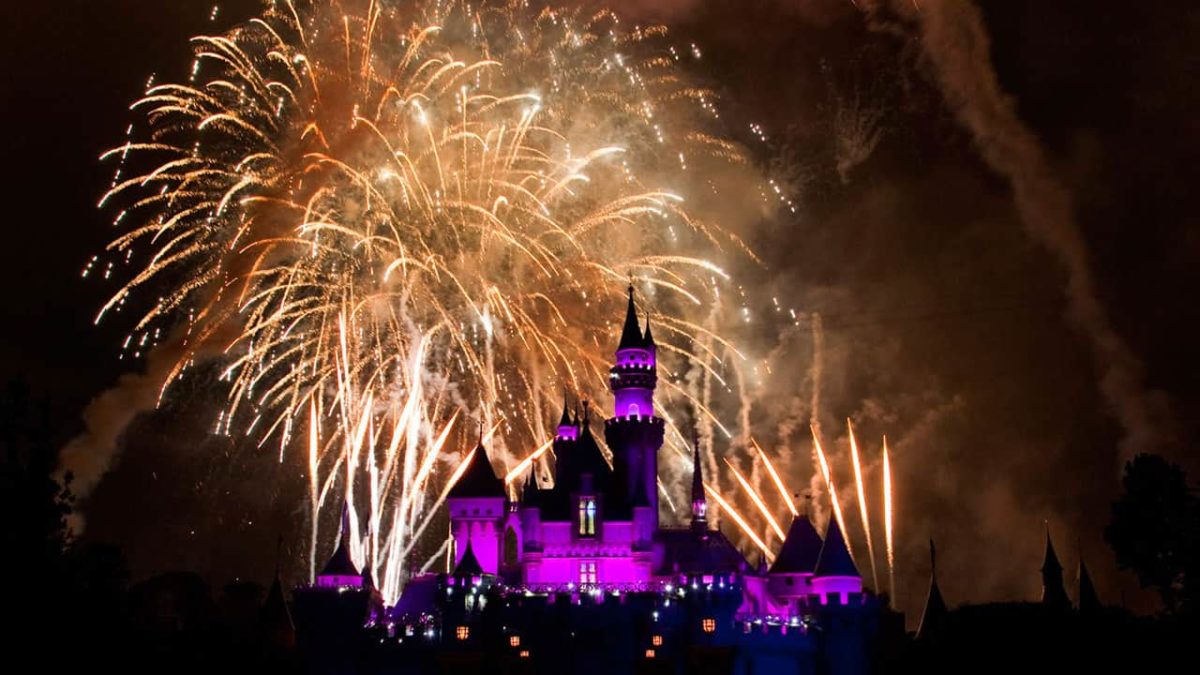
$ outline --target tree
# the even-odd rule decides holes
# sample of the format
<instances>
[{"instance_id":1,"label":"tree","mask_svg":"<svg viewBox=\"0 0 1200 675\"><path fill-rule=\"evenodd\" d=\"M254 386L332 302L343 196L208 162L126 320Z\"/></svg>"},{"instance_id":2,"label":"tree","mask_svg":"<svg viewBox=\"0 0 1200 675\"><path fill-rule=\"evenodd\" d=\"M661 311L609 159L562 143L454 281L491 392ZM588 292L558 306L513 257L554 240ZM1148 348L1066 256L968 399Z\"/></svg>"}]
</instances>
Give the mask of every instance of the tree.
<instances>
[{"instance_id":1,"label":"tree","mask_svg":"<svg viewBox=\"0 0 1200 675\"><path fill-rule=\"evenodd\" d=\"M1126 463L1123 481L1124 492L1113 505L1111 521L1105 531L1105 537L1115 554L1120 569L1133 570L1143 588L1153 588L1159 593L1168 612L1180 614L1196 611L1200 592L1200 584L1196 576L1200 571L1200 496L1188 485L1186 475L1180 467L1154 455L1142 454Z\"/></svg>"}]
</instances>

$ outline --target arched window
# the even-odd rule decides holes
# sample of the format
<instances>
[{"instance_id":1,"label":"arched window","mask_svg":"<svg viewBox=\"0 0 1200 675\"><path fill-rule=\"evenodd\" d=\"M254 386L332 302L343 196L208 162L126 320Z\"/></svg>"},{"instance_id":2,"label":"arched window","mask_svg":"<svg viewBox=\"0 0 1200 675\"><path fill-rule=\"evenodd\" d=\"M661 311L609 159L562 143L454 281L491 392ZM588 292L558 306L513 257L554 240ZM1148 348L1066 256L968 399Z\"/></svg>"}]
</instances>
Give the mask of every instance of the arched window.
<instances>
[{"instance_id":1,"label":"arched window","mask_svg":"<svg viewBox=\"0 0 1200 675\"><path fill-rule=\"evenodd\" d=\"M507 566L513 566L518 563L519 551L519 542L514 528L510 527L506 529L504 537L504 564Z\"/></svg>"},{"instance_id":2,"label":"arched window","mask_svg":"<svg viewBox=\"0 0 1200 675\"><path fill-rule=\"evenodd\" d=\"M630 404L627 410L628 415L636 417L640 415L640 406L637 404Z\"/></svg>"},{"instance_id":3,"label":"arched window","mask_svg":"<svg viewBox=\"0 0 1200 675\"><path fill-rule=\"evenodd\" d=\"M588 496L579 498L578 529L579 536L595 536L596 501L594 497Z\"/></svg>"}]
</instances>

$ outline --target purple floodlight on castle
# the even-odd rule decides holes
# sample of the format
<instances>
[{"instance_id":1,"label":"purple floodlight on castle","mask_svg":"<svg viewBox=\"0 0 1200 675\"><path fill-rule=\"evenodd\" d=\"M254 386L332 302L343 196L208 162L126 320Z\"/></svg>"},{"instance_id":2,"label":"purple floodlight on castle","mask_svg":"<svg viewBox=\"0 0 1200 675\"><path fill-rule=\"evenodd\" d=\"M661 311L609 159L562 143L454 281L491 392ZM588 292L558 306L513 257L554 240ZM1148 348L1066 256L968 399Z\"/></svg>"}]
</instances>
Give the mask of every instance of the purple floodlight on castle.
<instances>
[{"instance_id":1,"label":"purple floodlight on castle","mask_svg":"<svg viewBox=\"0 0 1200 675\"><path fill-rule=\"evenodd\" d=\"M795 618L811 607L853 604L861 599L862 581L835 522L823 540L805 516L795 520L772 568L755 568L719 530L711 530L698 446L695 450L689 526L669 529L659 525L658 453L664 441L664 420L655 415L656 349L648 318L643 330L631 286L624 324L610 373L610 387L614 401L613 415L603 421L602 430L611 455L611 464L600 449L587 400L574 409L566 399L552 442L552 468L535 463L525 480L519 501L512 504L481 443L447 500L454 551L455 578L462 576L494 578L532 593L548 591L676 592L681 583L730 586L742 589L741 615Z\"/></svg>"}]
</instances>

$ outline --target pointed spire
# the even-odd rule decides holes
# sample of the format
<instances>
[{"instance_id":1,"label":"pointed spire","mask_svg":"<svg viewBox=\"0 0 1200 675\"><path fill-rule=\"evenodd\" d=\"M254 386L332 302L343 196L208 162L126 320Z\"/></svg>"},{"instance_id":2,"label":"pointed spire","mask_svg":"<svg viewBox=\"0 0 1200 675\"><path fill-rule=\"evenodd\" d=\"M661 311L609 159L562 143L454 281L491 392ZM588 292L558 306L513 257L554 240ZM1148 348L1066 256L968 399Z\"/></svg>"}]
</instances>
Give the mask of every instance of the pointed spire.
<instances>
[{"instance_id":1,"label":"pointed spire","mask_svg":"<svg viewBox=\"0 0 1200 675\"><path fill-rule=\"evenodd\" d=\"M349 499L343 501L341 524L338 544L330 558L318 576L334 576L338 577L359 576L361 573L351 558L351 527Z\"/></svg>"},{"instance_id":2,"label":"pointed spire","mask_svg":"<svg viewBox=\"0 0 1200 675\"><path fill-rule=\"evenodd\" d=\"M631 282L628 288L628 300L627 311L621 336L618 346L618 351L630 348L644 348L644 343L641 330L638 324L634 299L634 288Z\"/></svg>"},{"instance_id":3,"label":"pointed spire","mask_svg":"<svg viewBox=\"0 0 1200 675\"><path fill-rule=\"evenodd\" d=\"M461 497L506 497L503 481L496 476L486 450L483 444L481 423L479 444L470 456L469 464L448 494L450 498Z\"/></svg>"},{"instance_id":4,"label":"pointed spire","mask_svg":"<svg viewBox=\"0 0 1200 675\"><path fill-rule=\"evenodd\" d=\"M812 574L815 569L822 546L822 539L805 513L794 518L776 558L769 571L774 574Z\"/></svg>"},{"instance_id":5,"label":"pointed spire","mask_svg":"<svg viewBox=\"0 0 1200 675\"><path fill-rule=\"evenodd\" d=\"M563 408L559 423L559 428L571 426L574 426L570 416L570 408L566 394L564 391L563 402Z\"/></svg>"},{"instance_id":6,"label":"pointed spire","mask_svg":"<svg viewBox=\"0 0 1200 675\"><path fill-rule=\"evenodd\" d=\"M844 536L836 518L831 517L814 572L814 577L861 577L849 552Z\"/></svg>"},{"instance_id":7,"label":"pointed spire","mask_svg":"<svg viewBox=\"0 0 1200 675\"><path fill-rule=\"evenodd\" d=\"M647 347L654 347L655 344L651 329L650 314L647 309L645 316L646 326L643 336L643 344Z\"/></svg>"},{"instance_id":8,"label":"pointed spire","mask_svg":"<svg viewBox=\"0 0 1200 675\"><path fill-rule=\"evenodd\" d=\"M930 549L931 573L929 591L917 633L917 640L925 640L936 637L944 625L948 611L937 582L936 565L936 551L933 540L931 537L929 541Z\"/></svg>"},{"instance_id":9,"label":"pointed spire","mask_svg":"<svg viewBox=\"0 0 1200 675\"><path fill-rule=\"evenodd\" d=\"M1055 552L1047 523L1045 537L1046 546L1041 572L1043 584L1043 589L1041 602L1046 605L1057 607L1070 607L1070 601L1065 590L1062 573L1063 569Z\"/></svg>"},{"instance_id":10,"label":"pointed spire","mask_svg":"<svg viewBox=\"0 0 1200 675\"><path fill-rule=\"evenodd\" d=\"M693 461L693 471L691 492L692 508L692 530L707 530L706 514L707 508L698 435L694 438Z\"/></svg>"},{"instance_id":11,"label":"pointed spire","mask_svg":"<svg viewBox=\"0 0 1200 675\"><path fill-rule=\"evenodd\" d=\"M1083 558L1081 549L1079 561L1078 576L1078 607L1081 612L1093 612L1103 608Z\"/></svg>"},{"instance_id":12,"label":"pointed spire","mask_svg":"<svg viewBox=\"0 0 1200 675\"><path fill-rule=\"evenodd\" d=\"M453 575L457 577L462 577L479 576L483 574L483 569L472 549L470 539L467 540L467 548L455 569Z\"/></svg>"}]
</instances>

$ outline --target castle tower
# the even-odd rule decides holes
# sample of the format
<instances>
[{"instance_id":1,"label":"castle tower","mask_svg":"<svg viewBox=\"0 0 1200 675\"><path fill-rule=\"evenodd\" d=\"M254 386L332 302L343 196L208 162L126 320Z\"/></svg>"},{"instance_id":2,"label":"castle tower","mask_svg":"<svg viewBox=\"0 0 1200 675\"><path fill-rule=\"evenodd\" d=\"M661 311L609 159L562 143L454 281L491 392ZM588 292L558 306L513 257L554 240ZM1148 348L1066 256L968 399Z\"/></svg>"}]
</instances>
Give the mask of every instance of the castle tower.
<instances>
[{"instance_id":1,"label":"castle tower","mask_svg":"<svg viewBox=\"0 0 1200 675\"><path fill-rule=\"evenodd\" d=\"M692 530L702 532L707 530L707 503L704 489L701 458L700 460L699 441L697 437L694 441L692 488L691 486L691 509L692 515L691 526Z\"/></svg>"},{"instance_id":2,"label":"castle tower","mask_svg":"<svg viewBox=\"0 0 1200 675\"><path fill-rule=\"evenodd\" d=\"M467 551L471 550L483 572L489 574L498 574L501 555L502 530L507 512L506 505L506 495L502 480L495 475L481 439L470 458L470 463L458 481L448 494L447 501L455 547L455 567L461 562Z\"/></svg>"},{"instance_id":3,"label":"castle tower","mask_svg":"<svg viewBox=\"0 0 1200 675\"><path fill-rule=\"evenodd\" d=\"M621 494L615 496L627 507L644 497L653 519L653 530L658 525L657 453L664 440L664 421L654 415L653 397L657 379L656 368L656 347L647 318L645 333L639 328L632 286L629 286L627 311L620 340L615 355L615 363L610 370L610 388L614 397L614 416L605 422L605 438L612 453L616 487ZM614 510L619 512L621 504L617 503Z\"/></svg>"},{"instance_id":4,"label":"castle tower","mask_svg":"<svg viewBox=\"0 0 1200 675\"><path fill-rule=\"evenodd\" d=\"M349 503L345 502L343 506L338 544L330 558L322 570L317 576L316 585L323 588L358 587L363 586L363 576L351 558L351 527Z\"/></svg>"},{"instance_id":5,"label":"castle tower","mask_svg":"<svg viewBox=\"0 0 1200 675\"><path fill-rule=\"evenodd\" d=\"M814 593L818 594L822 605L835 601L844 605L848 603L848 599L851 594L858 594L862 592L862 579L850 554L837 518L830 518L829 522L811 582Z\"/></svg>"}]
</instances>

